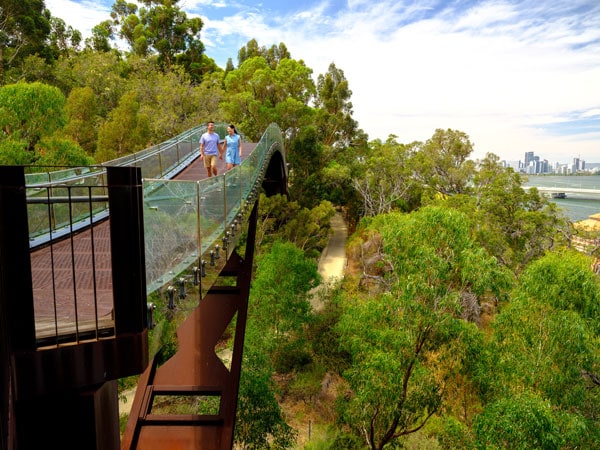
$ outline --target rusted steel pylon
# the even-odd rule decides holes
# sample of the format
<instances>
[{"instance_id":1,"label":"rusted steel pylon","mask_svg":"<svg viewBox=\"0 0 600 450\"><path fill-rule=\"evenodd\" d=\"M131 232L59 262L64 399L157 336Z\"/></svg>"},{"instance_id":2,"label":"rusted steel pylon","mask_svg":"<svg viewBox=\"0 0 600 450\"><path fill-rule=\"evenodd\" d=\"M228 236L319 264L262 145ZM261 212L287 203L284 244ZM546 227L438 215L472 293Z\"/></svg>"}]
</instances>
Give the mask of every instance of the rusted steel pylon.
<instances>
[{"instance_id":1,"label":"rusted steel pylon","mask_svg":"<svg viewBox=\"0 0 600 450\"><path fill-rule=\"evenodd\" d=\"M248 221L248 234L245 256L241 258L234 250L219 276L235 277L237 282L233 287L213 286L186 320L177 330L178 352L159 368L156 357L140 379L121 446L123 450L142 449L146 450L191 449L232 449L238 391L254 250L258 201L256 200ZM168 414L157 412L153 405L158 397L164 398L170 396L212 398L218 407L206 414ZM215 347L234 318L236 322L231 368L227 368L215 352Z\"/></svg>"}]
</instances>

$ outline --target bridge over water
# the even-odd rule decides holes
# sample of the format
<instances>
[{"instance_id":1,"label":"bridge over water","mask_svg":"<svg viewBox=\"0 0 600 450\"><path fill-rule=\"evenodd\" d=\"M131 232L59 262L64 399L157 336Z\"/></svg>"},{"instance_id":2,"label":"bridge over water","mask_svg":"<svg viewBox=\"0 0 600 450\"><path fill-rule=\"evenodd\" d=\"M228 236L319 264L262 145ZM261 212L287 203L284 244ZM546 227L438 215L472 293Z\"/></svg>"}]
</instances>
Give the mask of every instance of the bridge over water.
<instances>
[{"instance_id":1,"label":"bridge over water","mask_svg":"<svg viewBox=\"0 0 600 450\"><path fill-rule=\"evenodd\" d=\"M287 172L281 131L271 124L257 144L244 142L244 161L240 166L210 179L197 156L200 137L206 127L196 127L164 143L98 167L82 167L29 175L20 167L0 167L0 323L1 393L0 449L37 448L50 445L60 448L148 448L231 448L253 256L258 195L262 190L268 195L287 192ZM186 285L199 294L197 304L178 330L178 353L160 365L160 354L151 359L148 349L148 331L153 316L146 297L154 293L175 307L174 296L181 295ZM119 438L117 379L142 373L123 441ZM174 397L207 401L213 405L207 413L172 414L156 412L153 407L156 398ZM230 323L235 329L231 363L227 366L216 356L215 347ZM237 243L243 235L246 251L239 255ZM216 131L224 137L225 124L219 124Z\"/></svg>"},{"instance_id":2,"label":"bridge over water","mask_svg":"<svg viewBox=\"0 0 600 450\"><path fill-rule=\"evenodd\" d=\"M534 187L541 193L547 193L554 194L563 193L567 194L571 193L575 194L587 194L593 196L600 196L600 189L580 188L565 186L558 186L554 187L550 186L524 186L524 189L530 189Z\"/></svg>"}]
</instances>

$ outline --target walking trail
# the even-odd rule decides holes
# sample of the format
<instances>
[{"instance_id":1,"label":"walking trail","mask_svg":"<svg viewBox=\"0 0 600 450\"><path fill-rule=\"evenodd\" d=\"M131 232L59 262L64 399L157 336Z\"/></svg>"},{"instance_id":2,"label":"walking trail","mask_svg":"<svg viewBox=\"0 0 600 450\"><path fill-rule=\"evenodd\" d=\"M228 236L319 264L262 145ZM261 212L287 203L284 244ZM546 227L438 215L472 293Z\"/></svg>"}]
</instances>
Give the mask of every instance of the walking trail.
<instances>
[{"instance_id":1,"label":"walking trail","mask_svg":"<svg viewBox=\"0 0 600 450\"><path fill-rule=\"evenodd\" d=\"M347 262L346 252L347 228L340 212L336 212L331 221L331 227L333 232L330 237L327 245L321 255L318 266L318 271L322 278L322 283L308 294L312 294L311 303L315 311L319 311L322 307L320 292L328 289L337 282L342 280Z\"/></svg>"}]
</instances>

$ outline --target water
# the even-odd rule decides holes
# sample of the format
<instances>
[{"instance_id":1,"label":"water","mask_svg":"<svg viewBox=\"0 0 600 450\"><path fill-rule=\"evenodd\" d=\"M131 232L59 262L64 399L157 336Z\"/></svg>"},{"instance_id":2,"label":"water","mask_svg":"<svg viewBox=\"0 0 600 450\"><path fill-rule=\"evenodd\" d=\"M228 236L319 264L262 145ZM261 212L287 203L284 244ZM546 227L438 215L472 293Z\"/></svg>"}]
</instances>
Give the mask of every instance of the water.
<instances>
[{"instance_id":1,"label":"water","mask_svg":"<svg viewBox=\"0 0 600 450\"><path fill-rule=\"evenodd\" d=\"M563 199L550 199L560 207L563 213L573 221L578 221L588 219L590 215L600 213L600 194L589 194L567 193L567 198ZM549 187L556 188L556 192L562 192L569 188L595 189L600 191L600 176L542 176L529 175L528 180L523 186L540 187Z\"/></svg>"}]
</instances>

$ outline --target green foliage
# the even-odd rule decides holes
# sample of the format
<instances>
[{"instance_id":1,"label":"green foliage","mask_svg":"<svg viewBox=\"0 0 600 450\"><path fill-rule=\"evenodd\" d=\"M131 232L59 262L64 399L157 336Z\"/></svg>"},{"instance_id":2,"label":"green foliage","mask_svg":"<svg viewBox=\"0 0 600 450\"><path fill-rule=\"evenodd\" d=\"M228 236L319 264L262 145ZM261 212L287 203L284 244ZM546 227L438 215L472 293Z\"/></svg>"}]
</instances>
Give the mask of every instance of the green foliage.
<instances>
[{"instance_id":1,"label":"green foliage","mask_svg":"<svg viewBox=\"0 0 600 450\"><path fill-rule=\"evenodd\" d=\"M143 6L139 10L135 3L128 3L124 0L116 0L112 7L111 17L120 37L126 41L134 54L145 57L154 52L158 54L158 61L160 65L168 69L173 65L177 54L187 54L188 59L199 61L205 49L199 38L203 24L201 18L188 18L185 12L177 5L178 0L152 0L143 2Z\"/></svg>"},{"instance_id":2,"label":"green foliage","mask_svg":"<svg viewBox=\"0 0 600 450\"><path fill-rule=\"evenodd\" d=\"M23 58L37 53L49 57L45 41L50 32L49 18L43 1L33 0L3 0L0 11L0 84L4 84L5 68L18 64Z\"/></svg>"},{"instance_id":3,"label":"green foliage","mask_svg":"<svg viewBox=\"0 0 600 450\"><path fill-rule=\"evenodd\" d=\"M436 434L441 448L445 450L461 449L466 450L475 448L473 432L463 423L451 416L448 416L441 420L441 430Z\"/></svg>"},{"instance_id":4,"label":"green foliage","mask_svg":"<svg viewBox=\"0 0 600 450\"><path fill-rule=\"evenodd\" d=\"M21 83L7 85L0 87L0 106L2 114L0 114L0 127L4 132L5 138L10 137L17 140L25 140L27 144L27 149L31 151L42 137L51 135L65 124L64 108L66 99L59 89L39 82L32 83Z\"/></svg>"},{"instance_id":5,"label":"green foliage","mask_svg":"<svg viewBox=\"0 0 600 450\"><path fill-rule=\"evenodd\" d=\"M348 366L350 359L350 355L341 349L339 345L340 339L339 331L335 328L343 309L341 305L344 294L341 287L332 291L328 297L321 299L324 305L312 319L305 334L311 345L314 358L320 364L324 365L327 369L340 375Z\"/></svg>"},{"instance_id":6,"label":"green foliage","mask_svg":"<svg viewBox=\"0 0 600 450\"><path fill-rule=\"evenodd\" d=\"M0 165L28 165L33 164L35 157L34 153L27 150L27 143L25 140L5 139L0 141Z\"/></svg>"},{"instance_id":7,"label":"green foliage","mask_svg":"<svg viewBox=\"0 0 600 450\"><path fill-rule=\"evenodd\" d=\"M84 150L73 140L63 138L56 136L43 138L37 145L36 150L40 156L36 163L39 167L47 167L43 170L54 170L50 166L86 166L94 164L94 159L86 154Z\"/></svg>"},{"instance_id":8,"label":"green foliage","mask_svg":"<svg viewBox=\"0 0 600 450\"><path fill-rule=\"evenodd\" d=\"M560 420L553 411L550 404L534 394L525 392L521 394L503 398L486 406L483 412L477 417L473 426L475 432L477 448L484 449L494 448L523 449L541 448L546 449L561 449L566 443L559 427Z\"/></svg>"},{"instance_id":9,"label":"green foliage","mask_svg":"<svg viewBox=\"0 0 600 450\"><path fill-rule=\"evenodd\" d=\"M542 258L532 263L521 276L519 290L524 294L539 301L543 302L558 310L575 311L583 318L589 320L589 324L594 327L596 334L600 333L600 283L598 279L590 270L590 258L578 252L572 251L559 251L548 253Z\"/></svg>"},{"instance_id":10,"label":"green foliage","mask_svg":"<svg viewBox=\"0 0 600 450\"><path fill-rule=\"evenodd\" d=\"M288 340L277 346L272 356L274 367L277 373L287 374L288 373L301 370L312 362L312 357L308 343L303 337L296 337L298 338Z\"/></svg>"},{"instance_id":11,"label":"green foliage","mask_svg":"<svg viewBox=\"0 0 600 450\"><path fill-rule=\"evenodd\" d=\"M132 71L128 79L131 91L136 92L140 107L140 113L147 117L152 136L157 142L166 137L171 137L209 120L219 120L219 115L215 113L223 94L220 83L215 83L213 77L208 77L198 86L193 84L191 78L182 68L175 66L172 70L164 72L158 69L156 64L146 59L131 57L129 61Z\"/></svg>"},{"instance_id":12,"label":"green foliage","mask_svg":"<svg viewBox=\"0 0 600 450\"><path fill-rule=\"evenodd\" d=\"M469 293L478 297L497 295L508 286L508 274L472 240L469 230L469 221L462 214L448 209L427 207L408 215L396 213L375 217L369 226L382 236L379 246L388 272L383 275L387 288L381 295L348 299L338 325L340 344L352 357L351 367L343 374L353 393L340 406L341 421L358 435L363 435L371 448L379 448L423 427L431 416L441 409L446 396L447 378L459 373L468 374L472 347L463 342L476 342L478 333L472 325L461 320L463 294Z\"/></svg>"},{"instance_id":13,"label":"green foliage","mask_svg":"<svg viewBox=\"0 0 600 450\"><path fill-rule=\"evenodd\" d=\"M70 93L67 99L65 110L68 120L64 128L64 133L73 138L90 155L94 154L96 147L97 132L96 127L99 120L96 97L92 89L88 86L80 88L74 88Z\"/></svg>"},{"instance_id":14,"label":"green foliage","mask_svg":"<svg viewBox=\"0 0 600 450\"><path fill-rule=\"evenodd\" d=\"M86 87L91 88L95 95L97 114L104 119L118 104L120 99L126 90L126 80L128 65L117 52L102 52L87 50L67 58L61 58L57 63L54 73L56 82L63 92L70 93L72 89Z\"/></svg>"},{"instance_id":15,"label":"green foliage","mask_svg":"<svg viewBox=\"0 0 600 450\"><path fill-rule=\"evenodd\" d=\"M269 346L260 326L256 326L254 320L255 316L250 315L247 326L243 356L242 371L239 390L235 432L235 442L247 449L286 448L291 447L296 437L295 431L285 422L285 418L275 396L276 390L272 377L273 369L265 349Z\"/></svg>"},{"instance_id":16,"label":"green foliage","mask_svg":"<svg viewBox=\"0 0 600 450\"><path fill-rule=\"evenodd\" d=\"M257 273L252 286L250 305L251 311L258 319L263 331L279 341L285 342L289 337L291 333L299 333L307 322L309 318L310 306L306 296L309 290L318 284L319 278L316 262L305 257L304 252L291 243L276 242L269 253L259 256L257 263Z\"/></svg>"},{"instance_id":17,"label":"green foliage","mask_svg":"<svg viewBox=\"0 0 600 450\"><path fill-rule=\"evenodd\" d=\"M600 356L598 352L597 300L600 289L598 281L585 265L585 257L571 252L549 253L527 268L509 303L495 319L493 339L488 371L496 374L485 397L488 402L506 397L508 392L517 395L524 390L547 401L557 416L553 419L560 428L561 435L569 437L569 444L575 447L585 447L589 436L598 436L600 431L596 418L600 412L598 408L599 394L596 381L600 368Z\"/></svg>"},{"instance_id":18,"label":"green foliage","mask_svg":"<svg viewBox=\"0 0 600 450\"><path fill-rule=\"evenodd\" d=\"M129 92L122 97L118 107L113 110L109 115L108 119L100 128L98 134L98 146L96 154L96 158L100 162L111 160L130 154L143 149L148 143L150 135L150 124L147 116L140 112L140 106L135 92Z\"/></svg>"},{"instance_id":19,"label":"green foliage","mask_svg":"<svg viewBox=\"0 0 600 450\"><path fill-rule=\"evenodd\" d=\"M448 195L468 192L468 184L474 172L474 162L467 159L474 149L466 133L456 130L447 130L437 129L432 137L424 143L415 155L415 175L426 187L439 194Z\"/></svg>"},{"instance_id":20,"label":"green foliage","mask_svg":"<svg viewBox=\"0 0 600 450\"><path fill-rule=\"evenodd\" d=\"M259 206L259 213L260 217L257 234L257 244L264 251L268 251L273 242L278 239L291 242L304 251L308 257L317 257L326 245L330 229L329 223L336 211L328 201L323 201L312 209L302 208L295 202L289 202L286 197L279 195L268 197L261 195Z\"/></svg>"},{"instance_id":21,"label":"green foliage","mask_svg":"<svg viewBox=\"0 0 600 450\"><path fill-rule=\"evenodd\" d=\"M335 64L331 63L326 74L318 76L316 105L319 110L317 117L317 125L319 132L321 142L325 145L330 146L337 146L340 148L345 149L349 147L357 131L358 124L352 117L352 104L350 100L352 92L342 70L337 68Z\"/></svg>"},{"instance_id":22,"label":"green foliage","mask_svg":"<svg viewBox=\"0 0 600 450\"><path fill-rule=\"evenodd\" d=\"M315 91L314 84L311 77L312 71L303 62L289 59L282 59L276 67L271 67L263 56L255 56L244 61L239 68L228 73L225 79L225 89L228 94L226 100L220 105L226 116L241 129L250 140L257 141L270 123L275 122L293 139L302 127L309 124L311 111L307 106Z\"/></svg>"},{"instance_id":23,"label":"green foliage","mask_svg":"<svg viewBox=\"0 0 600 450\"><path fill-rule=\"evenodd\" d=\"M413 176L413 159L415 149L411 146L399 144L391 136L384 144L379 141L372 142L367 155L360 162L356 163L355 175L352 180L352 184L362 201L362 215L373 216L399 210L407 211L415 208L420 202L420 195L423 187L417 184Z\"/></svg>"}]
</instances>

